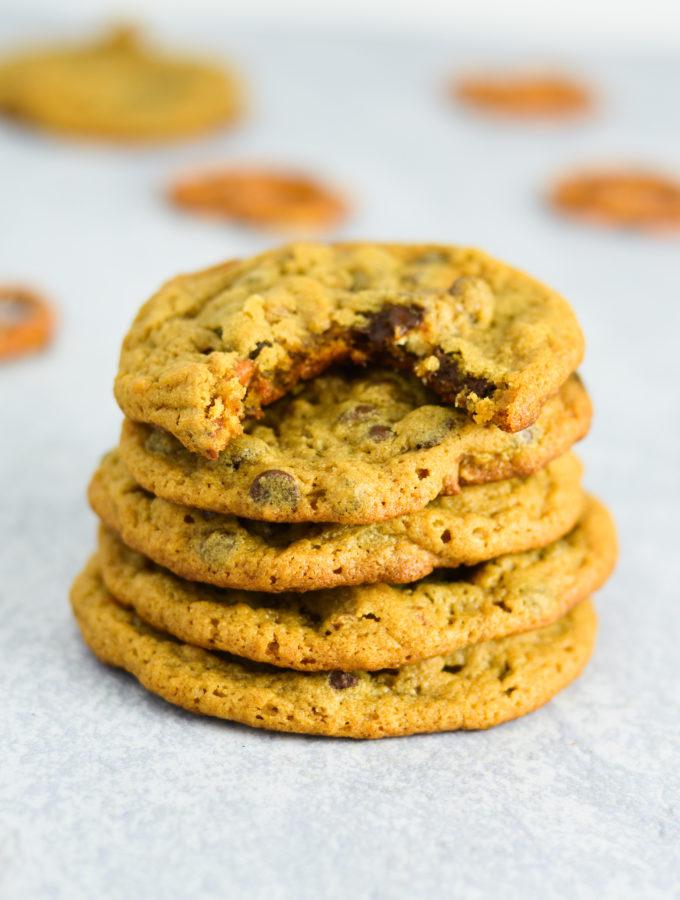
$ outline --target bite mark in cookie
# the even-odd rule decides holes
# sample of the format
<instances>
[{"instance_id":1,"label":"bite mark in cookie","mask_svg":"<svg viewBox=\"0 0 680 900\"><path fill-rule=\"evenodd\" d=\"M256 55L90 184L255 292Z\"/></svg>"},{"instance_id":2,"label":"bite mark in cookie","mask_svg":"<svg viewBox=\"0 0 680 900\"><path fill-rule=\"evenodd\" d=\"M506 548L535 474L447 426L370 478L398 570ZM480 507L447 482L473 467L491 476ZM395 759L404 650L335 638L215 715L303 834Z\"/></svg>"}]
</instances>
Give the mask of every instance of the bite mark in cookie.
<instances>
[{"instance_id":1,"label":"bite mark in cookie","mask_svg":"<svg viewBox=\"0 0 680 900\"><path fill-rule=\"evenodd\" d=\"M294 244L242 262L235 262L169 282L141 310L124 342L114 393L129 418L165 428L192 451L214 459L243 429L243 419L260 415L262 408L292 390L299 381L315 377L335 362L373 363L414 372L446 403L465 410L478 424L492 423L512 433L533 423L547 399L556 393L583 357L583 338L573 312L561 297L533 279L475 250L417 245L344 244L336 245Z\"/></svg>"}]
</instances>

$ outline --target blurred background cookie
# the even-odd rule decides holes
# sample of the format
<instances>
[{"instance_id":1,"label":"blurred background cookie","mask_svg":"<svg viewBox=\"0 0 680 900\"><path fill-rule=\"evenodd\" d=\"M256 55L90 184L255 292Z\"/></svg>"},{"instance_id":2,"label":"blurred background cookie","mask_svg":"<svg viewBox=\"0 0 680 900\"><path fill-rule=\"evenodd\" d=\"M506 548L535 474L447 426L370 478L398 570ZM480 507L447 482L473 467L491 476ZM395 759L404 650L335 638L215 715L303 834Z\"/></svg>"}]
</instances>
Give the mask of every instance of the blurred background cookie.
<instances>
[{"instance_id":1,"label":"blurred background cookie","mask_svg":"<svg viewBox=\"0 0 680 900\"><path fill-rule=\"evenodd\" d=\"M497 115L521 118L552 118L567 117L587 111L592 105L591 93L585 86L565 76L548 73L507 73L471 75L455 80L450 87L452 95L467 106Z\"/></svg>"},{"instance_id":2,"label":"blurred background cookie","mask_svg":"<svg viewBox=\"0 0 680 900\"><path fill-rule=\"evenodd\" d=\"M581 172L565 178L556 184L550 194L550 203L560 212L593 224L656 230L680 231L680 182L662 174L639 170L605 170Z\"/></svg>"},{"instance_id":3,"label":"blurred background cookie","mask_svg":"<svg viewBox=\"0 0 680 900\"><path fill-rule=\"evenodd\" d=\"M311 177L300 173L256 167L227 167L219 169L212 169L178 178L169 188L169 197L175 205L187 211L216 218L274 230L299 230L316 232L333 228L346 216L347 206L339 193Z\"/></svg>"},{"instance_id":4,"label":"blurred background cookie","mask_svg":"<svg viewBox=\"0 0 680 900\"><path fill-rule=\"evenodd\" d=\"M54 331L55 317L50 304L36 293L23 287L0 284L0 362L5 360L34 352L44 347L50 340Z\"/></svg>"},{"instance_id":5,"label":"blurred background cookie","mask_svg":"<svg viewBox=\"0 0 680 900\"><path fill-rule=\"evenodd\" d=\"M18 55L0 64L0 110L28 123L49 130L89 136L129 140L157 140L181 137L205 131L229 122L237 115L240 105L240 90L233 75L210 63L160 54L143 43L134 29L123 27L113 29L97 41L67 46L47 47Z\"/></svg>"}]
</instances>

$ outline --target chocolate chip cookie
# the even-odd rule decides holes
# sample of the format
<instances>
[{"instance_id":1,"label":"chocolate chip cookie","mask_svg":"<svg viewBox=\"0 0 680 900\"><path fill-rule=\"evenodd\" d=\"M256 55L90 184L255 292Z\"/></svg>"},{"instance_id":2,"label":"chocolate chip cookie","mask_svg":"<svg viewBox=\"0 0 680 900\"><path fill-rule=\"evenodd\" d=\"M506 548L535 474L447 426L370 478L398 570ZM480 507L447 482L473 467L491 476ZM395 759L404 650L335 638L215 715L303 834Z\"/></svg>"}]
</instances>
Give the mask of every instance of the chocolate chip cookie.
<instances>
[{"instance_id":1,"label":"chocolate chip cookie","mask_svg":"<svg viewBox=\"0 0 680 900\"><path fill-rule=\"evenodd\" d=\"M264 419L247 421L245 433L232 441L214 462L189 451L167 432L126 420L121 433L120 454L136 481L148 491L179 504L266 521L366 524L419 511L438 495L458 492L460 484L479 483L530 474L567 450L589 430L591 403L578 377L572 376L558 395L547 401L536 423L518 434L508 434L492 424L477 425L462 411L441 405L436 396L412 376L379 369L353 375L320 375L266 409Z\"/></svg>"},{"instance_id":2,"label":"chocolate chip cookie","mask_svg":"<svg viewBox=\"0 0 680 900\"><path fill-rule=\"evenodd\" d=\"M404 585L376 584L300 593L276 594L222 589L181 579L125 546L112 531L100 529L100 559L104 580L113 596L154 626L194 645L225 651L259 661L301 670L338 669L346 671L400 666L477 642L547 625L601 586L612 570L616 555L616 539L612 521L605 508L590 497L579 523L567 535L540 549L505 555L471 568L441 569L421 581Z\"/></svg>"},{"instance_id":3,"label":"chocolate chip cookie","mask_svg":"<svg viewBox=\"0 0 680 900\"><path fill-rule=\"evenodd\" d=\"M131 28L113 30L99 42L65 47L38 49L0 63L0 110L22 121L49 130L93 137L148 141L192 135L221 125L235 118L241 105L239 88L233 75L224 71L222 67L160 54L143 44Z\"/></svg>"},{"instance_id":4,"label":"chocolate chip cookie","mask_svg":"<svg viewBox=\"0 0 680 900\"><path fill-rule=\"evenodd\" d=\"M524 274L476 250L426 245L344 244L332 246L300 243L170 281L142 307L124 341L115 388L116 398L129 419L165 428L190 450L213 459L243 432L244 419L260 415L262 408L287 393L300 381L320 374L333 363L374 364L412 371L439 396L442 403L464 409L480 425L491 423L508 432L522 431L537 419L546 400L556 394L583 357L584 340L573 311L558 294ZM290 502L295 493L279 478L274 486L263 485L264 494L273 492Z\"/></svg>"},{"instance_id":5,"label":"chocolate chip cookie","mask_svg":"<svg viewBox=\"0 0 680 900\"><path fill-rule=\"evenodd\" d=\"M585 601L548 627L528 633L481 643L399 669L367 671L303 673L279 669L181 643L143 623L133 612L118 605L104 588L95 556L74 584L71 595L72 606L84 639L101 661L128 670L150 691L189 711L225 718L256 727L291 732L361 738L373 738L425 732L485 728L525 714L541 706L580 674L592 651L597 623L591 601Z\"/></svg>"},{"instance_id":6,"label":"chocolate chip cookie","mask_svg":"<svg viewBox=\"0 0 680 900\"><path fill-rule=\"evenodd\" d=\"M135 482L116 451L110 452L90 482L89 495L92 508L108 526L118 532L125 543L181 577L225 587L272 592L316 590L329 587L385 582L393 584L414 581L429 574L434 568L475 564L501 554L518 552L546 545L574 527L583 507L580 462L571 454L561 457L533 476L465 488L456 496L438 497L420 512L370 525L297 524L263 523L174 504L148 493Z\"/></svg>"}]
</instances>

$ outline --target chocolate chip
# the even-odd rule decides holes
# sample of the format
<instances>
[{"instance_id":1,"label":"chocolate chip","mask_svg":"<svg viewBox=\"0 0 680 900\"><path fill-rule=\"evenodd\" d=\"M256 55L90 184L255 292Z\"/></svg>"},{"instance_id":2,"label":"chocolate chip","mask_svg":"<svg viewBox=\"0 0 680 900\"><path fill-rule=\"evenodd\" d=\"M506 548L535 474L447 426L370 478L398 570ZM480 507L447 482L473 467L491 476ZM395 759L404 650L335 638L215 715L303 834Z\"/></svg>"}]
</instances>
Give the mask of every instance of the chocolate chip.
<instances>
[{"instance_id":1,"label":"chocolate chip","mask_svg":"<svg viewBox=\"0 0 680 900\"><path fill-rule=\"evenodd\" d=\"M224 561L224 556L232 550L236 543L237 537L232 533L226 532L214 531L199 544L197 550L202 559L209 563L221 565Z\"/></svg>"},{"instance_id":2,"label":"chocolate chip","mask_svg":"<svg viewBox=\"0 0 680 900\"><path fill-rule=\"evenodd\" d=\"M370 428L368 435L369 439L375 442L381 442L393 436L393 431L387 426L375 425Z\"/></svg>"},{"instance_id":3,"label":"chocolate chip","mask_svg":"<svg viewBox=\"0 0 680 900\"><path fill-rule=\"evenodd\" d=\"M442 671L452 674L456 674L460 672L464 668L464 664L453 664L449 665L444 665Z\"/></svg>"},{"instance_id":4,"label":"chocolate chip","mask_svg":"<svg viewBox=\"0 0 680 900\"><path fill-rule=\"evenodd\" d=\"M473 394L482 399L493 396L497 386L483 377L469 374L462 371L455 356L442 352L438 347L434 353L440 364L438 369L429 379L432 385L438 393L447 399L454 399L460 390Z\"/></svg>"},{"instance_id":5,"label":"chocolate chip","mask_svg":"<svg viewBox=\"0 0 680 900\"><path fill-rule=\"evenodd\" d=\"M284 471L275 469L263 472L255 478L250 487L249 494L252 500L257 504L293 509L297 507L301 497L300 491L293 476Z\"/></svg>"},{"instance_id":6,"label":"chocolate chip","mask_svg":"<svg viewBox=\"0 0 680 900\"><path fill-rule=\"evenodd\" d=\"M350 288L353 292L365 290L369 288L371 284L371 279L368 273L362 270L356 270L351 273L352 282Z\"/></svg>"},{"instance_id":7,"label":"chocolate chip","mask_svg":"<svg viewBox=\"0 0 680 900\"><path fill-rule=\"evenodd\" d=\"M423 254L414 261L420 264L426 265L437 264L442 264L448 262L448 256L446 252L442 250L431 250Z\"/></svg>"},{"instance_id":8,"label":"chocolate chip","mask_svg":"<svg viewBox=\"0 0 680 900\"><path fill-rule=\"evenodd\" d=\"M453 282L449 288L449 293L454 296L462 296L466 291L470 282L470 276L461 276L453 281Z\"/></svg>"},{"instance_id":9,"label":"chocolate chip","mask_svg":"<svg viewBox=\"0 0 680 900\"><path fill-rule=\"evenodd\" d=\"M443 439L444 435L435 436L418 441L412 449L417 450L430 449L440 444Z\"/></svg>"},{"instance_id":10,"label":"chocolate chip","mask_svg":"<svg viewBox=\"0 0 680 900\"><path fill-rule=\"evenodd\" d=\"M165 455L170 455L177 452L178 444L169 434L155 428L148 436L145 441L145 448L152 453L159 453Z\"/></svg>"},{"instance_id":11,"label":"chocolate chip","mask_svg":"<svg viewBox=\"0 0 680 900\"><path fill-rule=\"evenodd\" d=\"M423 310L417 306L407 306L388 304L375 314L368 314L369 323L367 327L361 330L361 334L365 335L372 344L379 348L387 347L397 337L418 326L422 321L424 314Z\"/></svg>"},{"instance_id":12,"label":"chocolate chip","mask_svg":"<svg viewBox=\"0 0 680 900\"><path fill-rule=\"evenodd\" d=\"M215 518L218 514L215 512L207 510L200 510L201 516L205 521L209 521Z\"/></svg>"},{"instance_id":13,"label":"chocolate chip","mask_svg":"<svg viewBox=\"0 0 680 900\"><path fill-rule=\"evenodd\" d=\"M359 679L355 674L344 672L338 670L330 673L328 681L331 687L336 690L343 690L354 686L359 683Z\"/></svg>"},{"instance_id":14,"label":"chocolate chip","mask_svg":"<svg viewBox=\"0 0 680 900\"><path fill-rule=\"evenodd\" d=\"M351 409L346 410L338 417L338 422L344 423L358 421L364 421L370 417L376 410L376 406L369 404L361 404Z\"/></svg>"},{"instance_id":15,"label":"chocolate chip","mask_svg":"<svg viewBox=\"0 0 680 900\"><path fill-rule=\"evenodd\" d=\"M442 443L449 435L455 426L455 420L449 417L445 411L440 407L438 410L434 410L430 416L426 425L422 427L415 433L411 433L409 441L409 450L419 450L430 449Z\"/></svg>"},{"instance_id":16,"label":"chocolate chip","mask_svg":"<svg viewBox=\"0 0 680 900\"><path fill-rule=\"evenodd\" d=\"M248 359L252 360L256 359L262 350L266 347L272 347L272 342L264 340L266 341L258 341L255 346L255 347L249 354Z\"/></svg>"},{"instance_id":17,"label":"chocolate chip","mask_svg":"<svg viewBox=\"0 0 680 900\"><path fill-rule=\"evenodd\" d=\"M230 466L236 471L243 464L251 464L257 462L262 455L263 450L256 446L250 446L240 438L235 438L229 445L221 456L221 461ZM249 429L254 420L246 420L245 425L245 433L249 434Z\"/></svg>"}]
</instances>

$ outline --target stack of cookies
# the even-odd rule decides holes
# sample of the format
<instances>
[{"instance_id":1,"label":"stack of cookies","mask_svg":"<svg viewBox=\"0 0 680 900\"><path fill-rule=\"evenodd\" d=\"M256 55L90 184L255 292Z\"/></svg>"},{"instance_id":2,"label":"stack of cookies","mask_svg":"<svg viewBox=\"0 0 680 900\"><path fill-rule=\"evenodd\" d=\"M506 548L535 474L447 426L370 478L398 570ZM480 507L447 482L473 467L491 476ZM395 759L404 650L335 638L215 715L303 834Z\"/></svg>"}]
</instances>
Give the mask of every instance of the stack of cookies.
<instances>
[{"instance_id":1,"label":"stack of cookies","mask_svg":"<svg viewBox=\"0 0 680 900\"><path fill-rule=\"evenodd\" d=\"M583 355L583 337L569 304L545 286L476 250L437 246L297 244L171 281L143 306L124 342L114 393L126 416L119 446L105 457L89 488L90 503L101 520L98 550L74 584L71 601L84 638L101 661L128 669L149 690L186 709L269 729L348 737L372 737L492 726L538 708L579 675L593 649L596 621L589 597L609 576L617 554L613 524L604 506L581 490L581 466L569 448L588 431L592 407L575 370Z\"/></svg>"}]
</instances>

